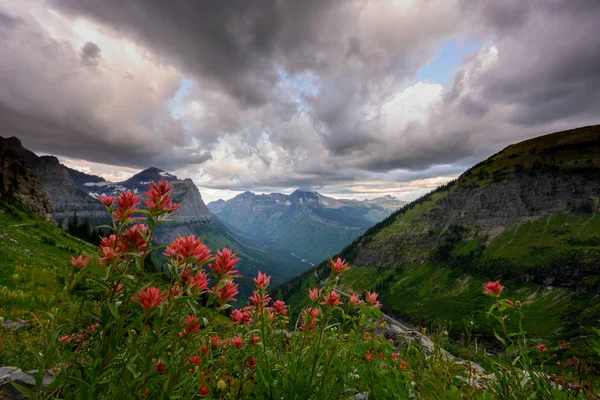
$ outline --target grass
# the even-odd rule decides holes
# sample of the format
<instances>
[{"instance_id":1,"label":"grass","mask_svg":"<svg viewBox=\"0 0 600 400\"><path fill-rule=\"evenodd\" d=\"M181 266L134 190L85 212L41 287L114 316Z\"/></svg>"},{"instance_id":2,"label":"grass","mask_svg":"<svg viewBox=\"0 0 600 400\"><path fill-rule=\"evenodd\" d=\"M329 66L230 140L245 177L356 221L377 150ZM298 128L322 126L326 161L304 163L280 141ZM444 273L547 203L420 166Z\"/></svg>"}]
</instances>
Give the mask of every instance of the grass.
<instances>
[{"instance_id":1,"label":"grass","mask_svg":"<svg viewBox=\"0 0 600 400\"><path fill-rule=\"evenodd\" d=\"M404 269L383 271L379 269L355 266L343 277L344 287L351 292L357 290L380 290L385 312L417 325L431 328L445 326L456 339L463 333L463 321L474 320L478 326L477 333L487 339L493 340L492 326L499 328L486 318L486 313L492 301L484 295L482 289L487 279L464 274L461 270L439 267L427 263L421 265L413 264ZM541 340L555 341L561 339L575 340L581 347L585 347L585 340L578 339L593 333L593 326L600 326L600 321L593 322L600 313L600 296L590 293L576 293L566 288L550 287L508 281L504 283L508 297L522 302L525 314L524 327L529 336ZM508 322L511 328L516 329L516 321L512 320Z\"/></svg>"},{"instance_id":2,"label":"grass","mask_svg":"<svg viewBox=\"0 0 600 400\"><path fill-rule=\"evenodd\" d=\"M0 317L6 321L20 319L28 320L31 325L14 330L0 327L0 336L5 341L0 350L0 365L18 365L23 368L33 367L33 356L24 350L31 346L35 347L39 342L39 331L31 312L35 312L37 318L44 318L44 312L56 307L61 300L61 293L64 277L70 269L69 256L82 254L95 256L96 250L94 246L71 236L57 226L42 220L30 212L24 205L0 201L0 277ZM95 273L101 272L93 261L88 267Z\"/></svg>"}]
</instances>

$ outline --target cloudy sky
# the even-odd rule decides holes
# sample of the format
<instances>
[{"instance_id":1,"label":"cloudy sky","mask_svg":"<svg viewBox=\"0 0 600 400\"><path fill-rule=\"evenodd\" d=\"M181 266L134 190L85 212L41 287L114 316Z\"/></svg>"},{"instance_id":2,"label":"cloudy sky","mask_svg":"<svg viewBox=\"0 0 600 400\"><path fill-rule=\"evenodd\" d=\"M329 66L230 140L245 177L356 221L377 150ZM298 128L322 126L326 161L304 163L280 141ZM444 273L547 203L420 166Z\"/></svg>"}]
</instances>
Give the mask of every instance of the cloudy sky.
<instances>
[{"instance_id":1,"label":"cloudy sky","mask_svg":"<svg viewBox=\"0 0 600 400\"><path fill-rule=\"evenodd\" d=\"M67 165L113 179L125 178L140 169L154 165L194 180L207 200L228 198L243 190L264 192L311 188L333 196L363 198L389 194L412 200L515 141L564 129L600 123L600 1L596 0L287 0L176 1L150 0L1 0L0 5L0 136L19 136L25 146L41 154L55 154Z\"/></svg>"}]
</instances>

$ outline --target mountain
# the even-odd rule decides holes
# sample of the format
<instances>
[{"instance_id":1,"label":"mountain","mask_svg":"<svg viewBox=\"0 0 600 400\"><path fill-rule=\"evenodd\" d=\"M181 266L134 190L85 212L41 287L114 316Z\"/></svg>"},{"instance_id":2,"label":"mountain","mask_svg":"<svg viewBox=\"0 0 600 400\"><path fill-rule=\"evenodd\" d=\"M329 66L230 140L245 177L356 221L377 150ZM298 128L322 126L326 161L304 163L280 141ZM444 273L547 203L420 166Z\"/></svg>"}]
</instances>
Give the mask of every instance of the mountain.
<instances>
[{"instance_id":1,"label":"mountain","mask_svg":"<svg viewBox=\"0 0 600 400\"><path fill-rule=\"evenodd\" d=\"M219 200L208 204L209 209L219 219L259 241L264 243L268 248L287 253L312 263L316 263L336 253L375 223L382 220L392 212L390 207L401 202L394 198L383 198L377 202L333 199L316 192L297 190L289 195L275 193L258 195L248 191L238 195L227 201Z\"/></svg>"},{"instance_id":2,"label":"mountain","mask_svg":"<svg viewBox=\"0 0 600 400\"><path fill-rule=\"evenodd\" d=\"M463 321L469 319L479 323L481 334L490 338L493 333L485 316L489 304L481 295L485 281L501 280L509 296L522 302L525 315L524 325L529 336L572 339L582 337L592 332L591 328L600 324L600 126L591 126L551 134L512 145L470 169L454 181L407 205L370 229L340 253L354 266L342 281L346 291L367 289L379 291L387 313L418 324L457 327L450 333L462 331ZM280 293L292 303L298 303L308 287L327 275L327 265L322 265L280 287Z\"/></svg>"},{"instance_id":3,"label":"mountain","mask_svg":"<svg viewBox=\"0 0 600 400\"><path fill-rule=\"evenodd\" d=\"M52 205L39 178L31 168L9 148L5 140L0 137L0 199L4 198L25 204L38 215L45 220L52 220Z\"/></svg>"},{"instance_id":4,"label":"mountain","mask_svg":"<svg viewBox=\"0 0 600 400\"><path fill-rule=\"evenodd\" d=\"M0 148L11 154L10 168L4 167L2 171L2 183L7 182L36 200L47 207L51 204L55 219L66 229L76 212L78 220L88 219L90 227L110 224L110 219L105 207L96 199L100 195L115 195L125 190L131 190L141 194L148 190L151 183L166 179L173 187L171 193L175 201L182 207L171 215L169 222L160 226L154 237L155 244L164 245L170 243L175 237L193 234L204 239L205 243L214 251L224 247L231 248L238 253L242 260L239 264L240 272L246 277L241 281L240 298L246 297L251 293L252 283L251 279L259 269L273 276L272 284L278 284L304 271L310 266L288 253L266 250L263 245L234 227L214 219L203 200L199 191L191 179L180 179L176 176L156 167L148 168L121 182L110 182L98 176L86 174L64 166L53 156L39 156L22 146L21 142L15 137L6 139L0 137ZM27 202L25 197L16 196L17 200L25 202L32 208L41 210L37 203ZM3 157L4 166L9 164L9 158ZM13 171L15 168L22 170L17 177ZM42 203L46 194L51 202ZM39 185L33 189L37 180ZM157 261L161 257L152 257ZM15 186L14 182L21 186Z\"/></svg>"},{"instance_id":5,"label":"mountain","mask_svg":"<svg viewBox=\"0 0 600 400\"><path fill-rule=\"evenodd\" d=\"M0 137L1 142L32 169L39 178L52 205L55 220L61 222L64 227L73 216L76 209L79 217L92 219L101 218L105 212L104 206L98 201L87 194L78 188L66 167L62 165L56 157L52 156L39 156L22 146L21 142L17 138L13 137L6 139Z\"/></svg>"},{"instance_id":6,"label":"mountain","mask_svg":"<svg viewBox=\"0 0 600 400\"><path fill-rule=\"evenodd\" d=\"M173 187L171 193L174 199L181 207L178 211L171 216L172 220L179 222L206 221L212 220L212 215L202 199L200 192L191 179L186 179L182 180L174 175L155 167L151 167L136 174L130 178L122 182L115 182L90 180L86 182L82 182L82 186L86 189L89 196L95 198L100 195L115 195L124 190L130 190L139 193L147 191L151 183L161 180L167 180Z\"/></svg>"}]
</instances>

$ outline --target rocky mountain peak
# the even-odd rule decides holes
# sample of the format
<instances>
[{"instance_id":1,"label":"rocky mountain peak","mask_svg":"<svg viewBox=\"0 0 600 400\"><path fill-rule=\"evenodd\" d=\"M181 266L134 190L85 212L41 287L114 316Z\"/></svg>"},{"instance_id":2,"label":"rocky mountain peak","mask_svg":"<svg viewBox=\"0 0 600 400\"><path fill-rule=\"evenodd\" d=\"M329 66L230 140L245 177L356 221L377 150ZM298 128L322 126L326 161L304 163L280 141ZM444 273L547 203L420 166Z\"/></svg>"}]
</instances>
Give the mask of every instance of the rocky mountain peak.
<instances>
[{"instance_id":1,"label":"rocky mountain peak","mask_svg":"<svg viewBox=\"0 0 600 400\"><path fill-rule=\"evenodd\" d=\"M155 167L150 167L134 175L123 183L130 185L145 185L151 182L157 182L161 180L173 181L178 180L177 176L171 174L159 168Z\"/></svg>"}]
</instances>

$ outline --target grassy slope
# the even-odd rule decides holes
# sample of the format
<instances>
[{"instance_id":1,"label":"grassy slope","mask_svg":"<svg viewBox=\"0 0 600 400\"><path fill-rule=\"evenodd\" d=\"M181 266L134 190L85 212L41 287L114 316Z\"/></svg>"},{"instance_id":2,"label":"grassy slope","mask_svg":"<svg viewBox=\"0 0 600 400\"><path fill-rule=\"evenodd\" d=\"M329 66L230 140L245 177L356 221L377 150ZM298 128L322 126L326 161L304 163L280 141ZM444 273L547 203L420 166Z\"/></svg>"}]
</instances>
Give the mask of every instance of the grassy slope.
<instances>
[{"instance_id":1,"label":"grassy slope","mask_svg":"<svg viewBox=\"0 0 600 400\"><path fill-rule=\"evenodd\" d=\"M0 327L0 336L5 340L0 350L0 365L17 365L23 368L33 367L33 357L24 350L29 346L35 345L39 339L39 331L33 320L32 311L39 318L44 318L44 311L48 311L59 304L63 287L62 279L70 270L70 255L96 255L95 247L69 235L61 229L31 214L29 210L19 204L10 204L0 201L0 316L6 320L14 320L19 318L31 321L32 325L14 330ZM94 261L88 267L92 274L101 272Z\"/></svg>"},{"instance_id":2,"label":"grassy slope","mask_svg":"<svg viewBox=\"0 0 600 400\"><path fill-rule=\"evenodd\" d=\"M60 279L70 265L70 256L80 254L93 255L97 253L94 246L71 236L61 229L30 214L26 208L17 204L0 203L0 273L0 313L4 318L27 317L31 309L47 309L57 304L62 286Z\"/></svg>"},{"instance_id":3,"label":"grassy slope","mask_svg":"<svg viewBox=\"0 0 600 400\"><path fill-rule=\"evenodd\" d=\"M584 337L592 332L591 326L600 326L600 296L596 294L600 277L597 273L589 274L578 282L579 290L528 283L522 274L552 268L571 272L580 265L597 269L600 258L600 215L596 212L575 214L571 213L559 213L504 227L489 243L477 236L464 240L460 237L452 242L442 260L439 255L441 230L432 231L426 220L445 198L460 187L473 186L483 188L495 181L511 179L518 168L532 168L549 161L560 168L583 170L597 165L600 160L598 149L598 129L583 128L575 135L569 131L545 136L511 146L472 169L458 180L413 203L370 230L340 254L352 262L365 246L381 246L381 251L409 255L414 261L397 269L375 268L369 265L354 267L342 281L348 290L375 290L381 293L386 312L416 323L430 326L437 324L453 325L455 335L462 331L462 321L473 318L480 325L479 332L490 337L492 332L484 315L491 301L482 295L482 286L486 281L502 276L507 296L523 302L526 315L525 328L532 337L558 339ZM307 287L316 284L315 271L310 271L282 287L278 291L296 306L303 305ZM419 240L420 247L408 247L402 239L415 236L433 240ZM326 275L326 266L321 266L316 272L322 277ZM560 151L566 149L577 151Z\"/></svg>"}]
</instances>

